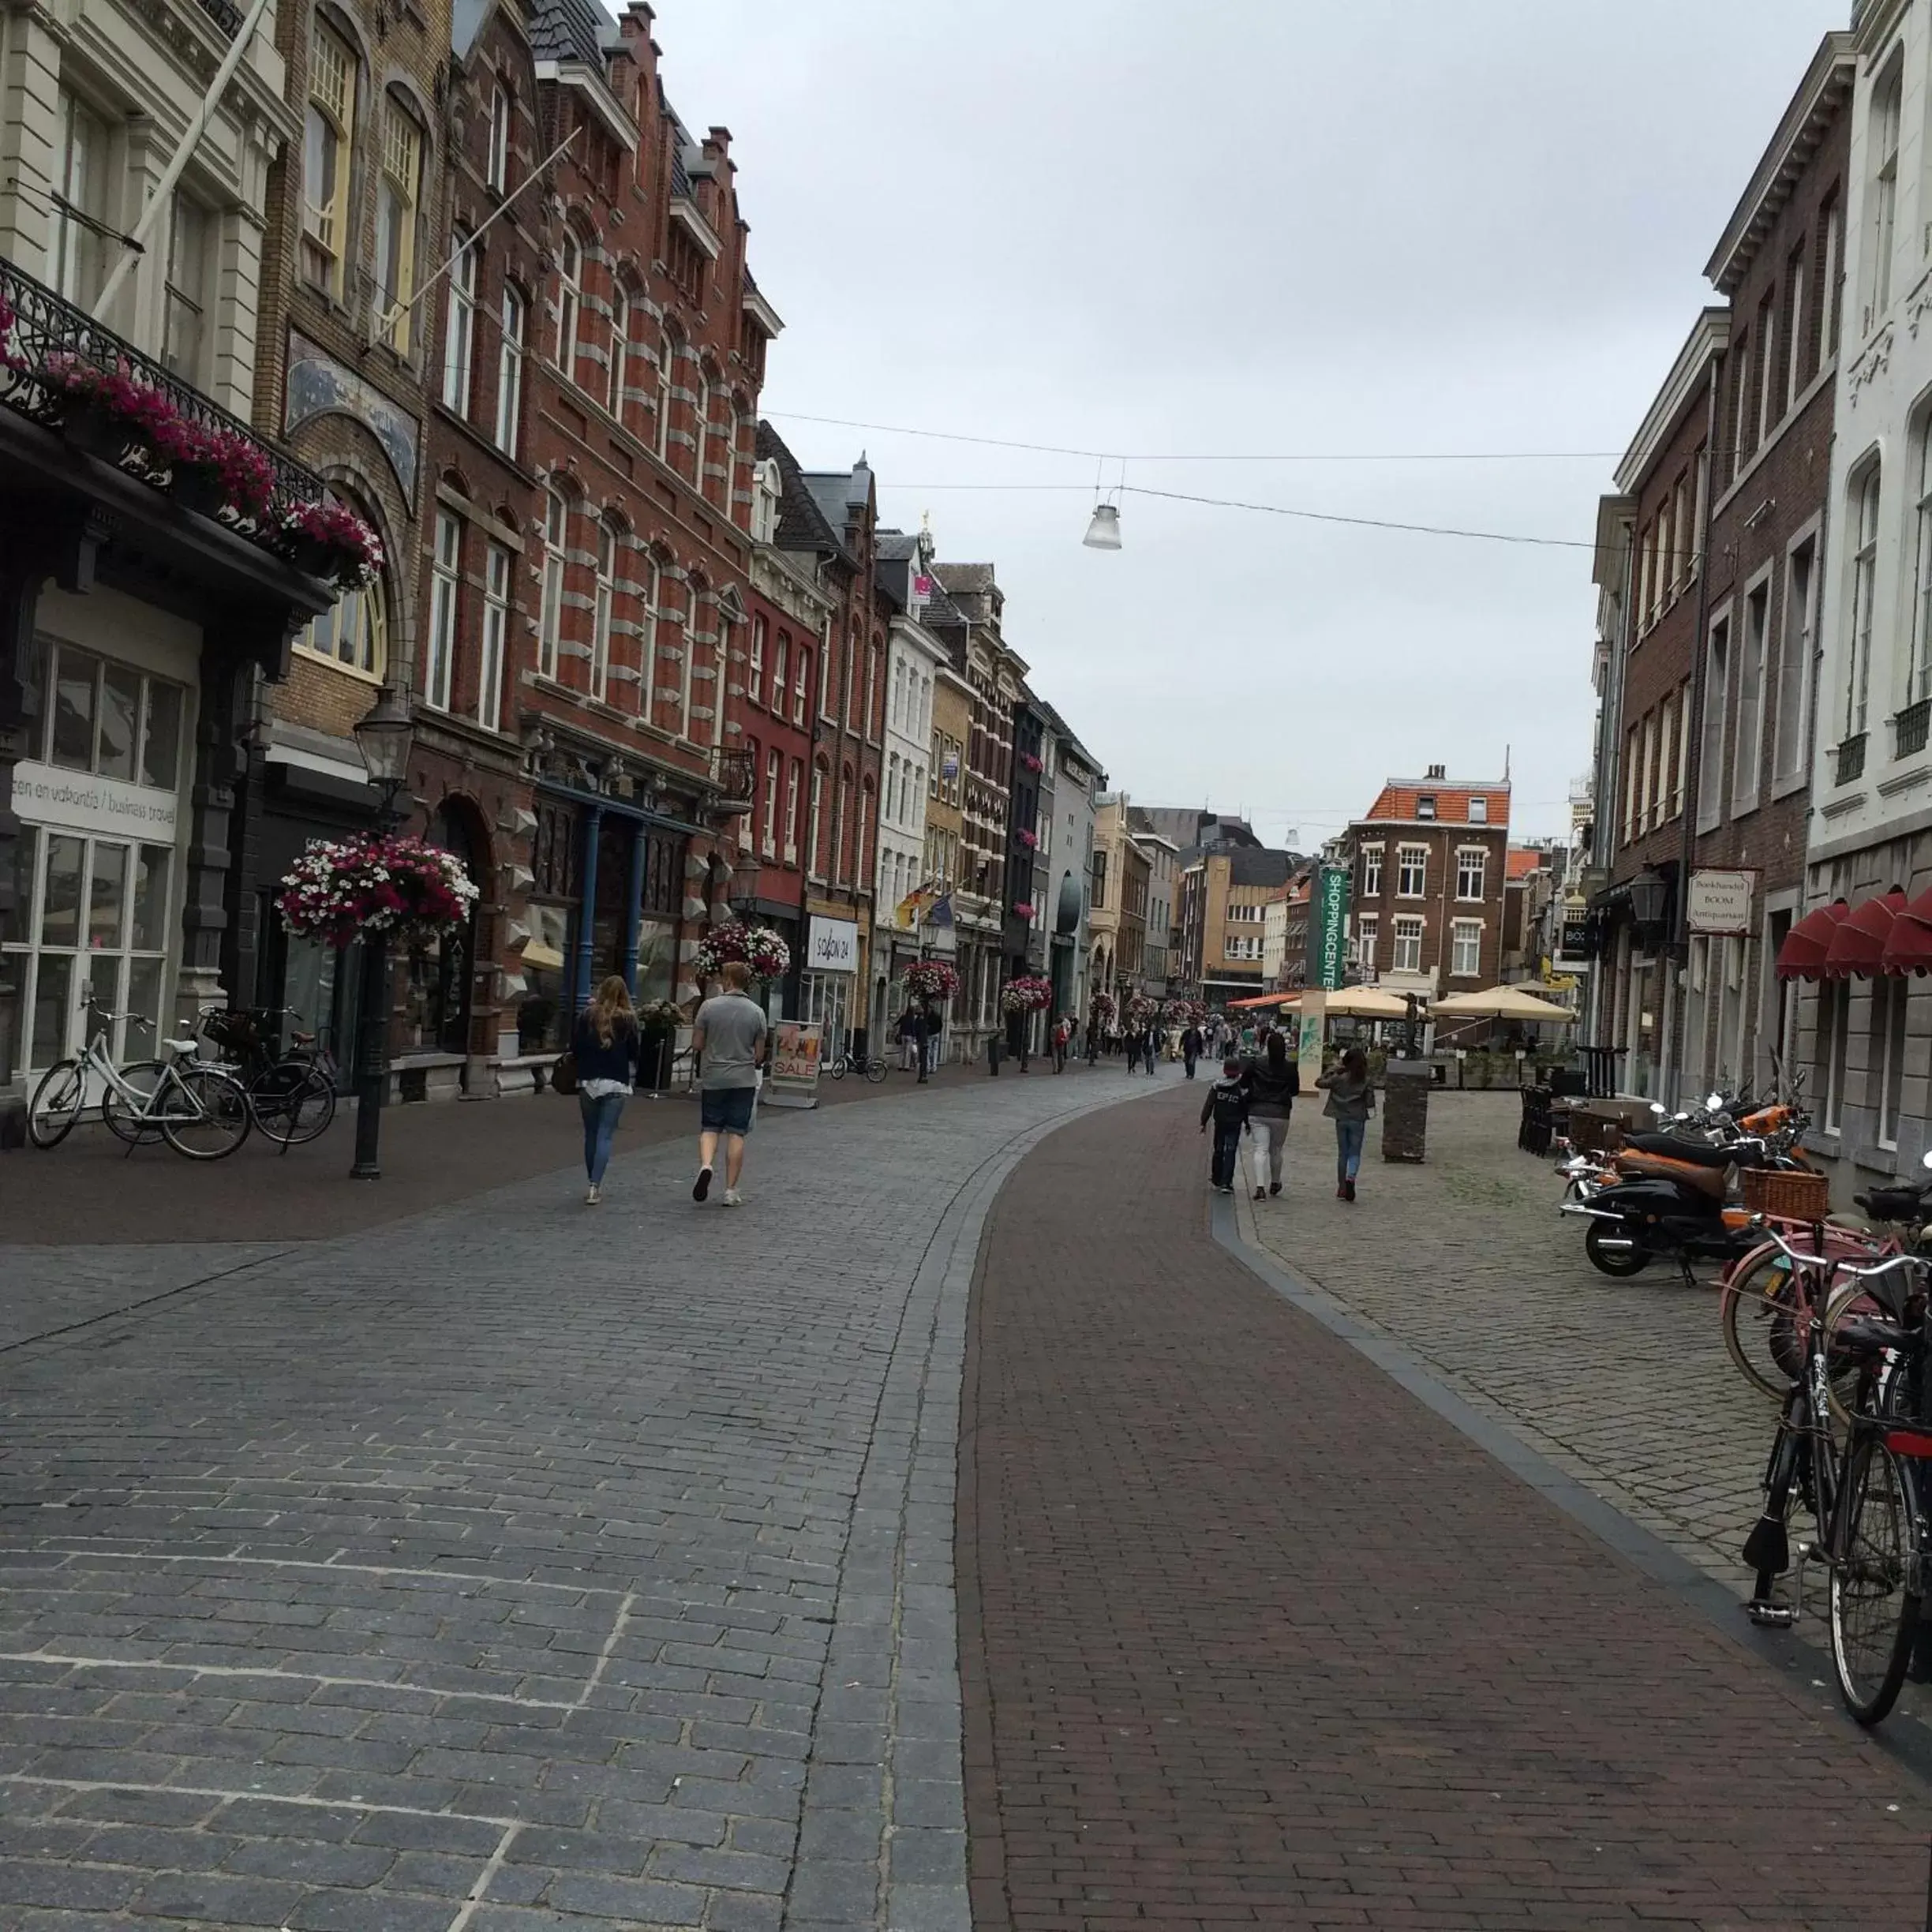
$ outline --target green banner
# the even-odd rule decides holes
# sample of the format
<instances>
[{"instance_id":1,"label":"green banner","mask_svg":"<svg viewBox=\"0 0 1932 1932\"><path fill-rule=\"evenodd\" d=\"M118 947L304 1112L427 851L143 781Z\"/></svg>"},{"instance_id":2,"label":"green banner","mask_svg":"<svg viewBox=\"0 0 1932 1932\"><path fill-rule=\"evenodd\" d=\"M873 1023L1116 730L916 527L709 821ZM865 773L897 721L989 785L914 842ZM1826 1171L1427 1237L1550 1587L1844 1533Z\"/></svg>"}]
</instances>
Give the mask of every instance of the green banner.
<instances>
[{"instance_id":1,"label":"green banner","mask_svg":"<svg viewBox=\"0 0 1932 1932\"><path fill-rule=\"evenodd\" d=\"M1320 874L1318 883L1319 901L1312 928L1313 983L1323 990L1338 990L1344 985L1347 952L1346 930L1350 872L1340 867L1324 867Z\"/></svg>"}]
</instances>

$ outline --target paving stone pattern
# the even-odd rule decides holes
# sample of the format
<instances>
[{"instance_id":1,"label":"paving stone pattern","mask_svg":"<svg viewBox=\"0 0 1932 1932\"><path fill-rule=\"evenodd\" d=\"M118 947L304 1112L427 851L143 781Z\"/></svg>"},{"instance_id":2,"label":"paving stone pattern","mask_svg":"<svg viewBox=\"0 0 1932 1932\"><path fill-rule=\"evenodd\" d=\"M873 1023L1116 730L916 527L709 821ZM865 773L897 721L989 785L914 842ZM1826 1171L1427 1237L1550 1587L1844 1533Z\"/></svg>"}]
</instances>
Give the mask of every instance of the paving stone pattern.
<instances>
[{"instance_id":1,"label":"paving stone pattern","mask_svg":"<svg viewBox=\"0 0 1932 1932\"><path fill-rule=\"evenodd\" d=\"M103 1925L282 1926L313 1932L512 1932L580 1925L966 1932L951 1513L959 1367L979 1221L1008 1165L1045 1125L1126 1092L1111 1081L1033 1079L830 1111L754 1138L747 1206L694 1208L683 1146L622 1156L594 1211L568 1172L523 1181L409 1222L231 1266L235 1256L174 1254L174 1270L119 1275L163 1297L79 1327L51 1268L14 1273L47 1298L20 1319L54 1333L0 1357L0 1926L39 1932Z\"/></svg>"},{"instance_id":2,"label":"paving stone pattern","mask_svg":"<svg viewBox=\"0 0 1932 1932\"><path fill-rule=\"evenodd\" d=\"M1795 1687L1635 1569L1209 1239L1204 1215L1205 1154L1188 1095L1076 1121L1046 1140L1009 1181L989 1222L967 1358L959 1541L967 1780L975 1926L986 1932L1128 1932L1128 1928L1897 1928L1923 1922L1926 1871L1925 1788L1841 1715L1829 1690ZM1376 1212L1376 1170L1357 1213Z\"/></svg>"}]
</instances>

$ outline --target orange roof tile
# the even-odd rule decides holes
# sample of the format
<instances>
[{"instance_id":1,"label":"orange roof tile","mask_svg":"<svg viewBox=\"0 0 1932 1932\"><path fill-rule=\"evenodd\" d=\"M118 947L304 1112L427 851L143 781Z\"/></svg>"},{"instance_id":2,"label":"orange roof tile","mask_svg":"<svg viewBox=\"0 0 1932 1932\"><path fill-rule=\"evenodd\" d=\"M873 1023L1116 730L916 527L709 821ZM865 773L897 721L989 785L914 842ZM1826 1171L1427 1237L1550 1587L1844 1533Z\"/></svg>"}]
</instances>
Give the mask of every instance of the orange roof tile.
<instances>
[{"instance_id":1,"label":"orange roof tile","mask_svg":"<svg viewBox=\"0 0 1932 1932\"><path fill-rule=\"evenodd\" d=\"M1548 865L1548 855L1533 848L1511 848L1507 853L1506 878L1512 880L1525 878Z\"/></svg>"},{"instance_id":2,"label":"orange roof tile","mask_svg":"<svg viewBox=\"0 0 1932 1932\"><path fill-rule=\"evenodd\" d=\"M1470 823L1468 807L1470 798L1481 796L1488 800L1486 823L1500 827L1507 824L1510 792L1508 784L1460 784L1449 781L1391 781L1385 784L1365 818L1367 822L1405 821L1419 822ZM1433 821L1418 818L1417 800L1425 793L1436 799L1436 810Z\"/></svg>"}]
</instances>

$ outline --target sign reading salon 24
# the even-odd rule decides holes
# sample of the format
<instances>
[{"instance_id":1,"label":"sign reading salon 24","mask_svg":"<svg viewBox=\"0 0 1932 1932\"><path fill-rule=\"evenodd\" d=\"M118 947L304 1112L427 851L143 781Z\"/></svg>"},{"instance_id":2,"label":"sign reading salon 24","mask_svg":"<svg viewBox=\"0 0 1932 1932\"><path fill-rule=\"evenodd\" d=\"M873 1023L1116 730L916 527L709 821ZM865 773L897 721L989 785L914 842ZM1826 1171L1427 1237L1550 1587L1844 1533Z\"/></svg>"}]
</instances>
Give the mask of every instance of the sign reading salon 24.
<instances>
[{"instance_id":1,"label":"sign reading salon 24","mask_svg":"<svg viewBox=\"0 0 1932 1932\"><path fill-rule=\"evenodd\" d=\"M808 930L806 964L809 970L850 973L856 972L858 966L859 930L856 923L813 915Z\"/></svg>"}]
</instances>

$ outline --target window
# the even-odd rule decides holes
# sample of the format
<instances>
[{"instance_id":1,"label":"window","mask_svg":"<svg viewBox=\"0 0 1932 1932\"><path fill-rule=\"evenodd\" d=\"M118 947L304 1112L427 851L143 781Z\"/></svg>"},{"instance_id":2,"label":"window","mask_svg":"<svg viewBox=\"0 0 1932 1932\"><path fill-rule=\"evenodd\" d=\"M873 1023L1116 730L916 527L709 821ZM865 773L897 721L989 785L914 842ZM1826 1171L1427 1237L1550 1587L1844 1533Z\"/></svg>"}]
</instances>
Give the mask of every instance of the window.
<instances>
[{"instance_id":1,"label":"window","mask_svg":"<svg viewBox=\"0 0 1932 1932\"><path fill-rule=\"evenodd\" d=\"M1868 137L1874 168L1866 220L1871 258L1863 268L1865 305L1862 333L1869 333L1877 325L1890 302L1895 244L1902 80L1902 58L1874 88Z\"/></svg>"},{"instance_id":2,"label":"window","mask_svg":"<svg viewBox=\"0 0 1932 1932\"><path fill-rule=\"evenodd\" d=\"M556 678L561 623L569 511L567 504L560 493L552 489L546 495L544 556L539 620L537 671L541 676Z\"/></svg>"},{"instance_id":3,"label":"window","mask_svg":"<svg viewBox=\"0 0 1932 1932\"><path fill-rule=\"evenodd\" d=\"M1825 204L1823 233L1823 264L1819 286L1823 305L1821 313L1822 346L1821 361L1835 355L1839 345L1842 300L1843 264L1842 206L1835 193Z\"/></svg>"},{"instance_id":4,"label":"window","mask_svg":"<svg viewBox=\"0 0 1932 1932\"><path fill-rule=\"evenodd\" d=\"M709 444L712 429L713 392L710 378L700 368L696 392L695 428L695 439L693 480L701 495L704 489L706 470L709 458Z\"/></svg>"},{"instance_id":5,"label":"window","mask_svg":"<svg viewBox=\"0 0 1932 1932\"><path fill-rule=\"evenodd\" d=\"M1421 969L1421 954L1424 920L1417 916L1398 916L1394 923L1394 953L1391 969L1399 972L1419 973Z\"/></svg>"},{"instance_id":6,"label":"window","mask_svg":"<svg viewBox=\"0 0 1932 1932\"><path fill-rule=\"evenodd\" d=\"M762 706L763 702L765 650L767 620L761 615L754 615L751 623L747 674L747 694L751 704Z\"/></svg>"},{"instance_id":7,"label":"window","mask_svg":"<svg viewBox=\"0 0 1932 1932\"><path fill-rule=\"evenodd\" d=\"M1755 440L1762 446L1780 416L1780 388L1777 353L1774 294L1767 294L1759 305L1758 328L1759 382L1755 405L1757 421Z\"/></svg>"},{"instance_id":8,"label":"window","mask_svg":"<svg viewBox=\"0 0 1932 1932\"><path fill-rule=\"evenodd\" d=\"M1356 916L1356 957L1365 977L1372 977L1377 968L1377 949L1379 930L1379 915L1368 914Z\"/></svg>"},{"instance_id":9,"label":"window","mask_svg":"<svg viewBox=\"0 0 1932 1932\"><path fill-rule=\"evenodd\" d=\"M1915 579L1910 655L1904 702L1909 705L1932 695L1932 414L1928 414L1919 425L1918 440L1919 457L1915 536Z\"/></svg>"},{"instance_id":10,"label":"window","mask_svg":"<svg viewBox=\"0 0 1932 1932\"><path fill-rule=\"evenodd\" d=\"M659 382L656 448L660 458L668 462L675 366L677 357L677 343L668 328L661 336L659 359Z\"/></svg>"},{"instance_id":11,"label":"window","mask_svg":"<svg viewBox=\"0 0 1932 1932\"><path fill-rule=\"evenodd\" d=\"M819 683L819 715L829 722L836 723L837 694L834 687L837 681L837 662L833 644L834 630L828 626L824 647L825 658Z\"/></svg>"},{"instance_id":12,"label":"window","mask_svg":"<svg viewBox=\"0 0 1932 1932\"><path fill-rule=\"evenodd\" d=\"M1816 1044L1822 1076L1818 1083L1824 1097L1823 1124L1825 1133L1836 1136L1841 1132L1848 1044L1850 986L1846 981L1825 980L1819 987Z\"/></svg>"},{"instance_id":13,"label":"window","mask_svg":"<svg viewBox=\"0 0 1932 1932\"><path fill-rule=\"evenodd\" d=\"M1690 726L1690 694L1688 683L1679 687L1676 710L1676 766L1672 788L1671 816L1674 817L1684 810L1687 790Z\"/></svg>"},{"instance_id":14,"label":"window","mask_svg":"<svg viewBox=\"0 0 1932 1932\"><path fill-rule=\"evenodd\" d=\"M1881 975L1871 983L1871 1043L1868 1065L1868 1098L1874 1104L1878 1145L1895 1151L1898 1143L1907 1036L1907 1005L1911 979L1902 975Z\"/></svg>"},{"instance_id":15,"label":"window","mask_svg":"<svg viewBox=\"0 0 1932 1932\"><path fill-rule=\"evenodd\" d=\"M450 709L460 584L461 526L457 518L447 511L439 511L436 519L429 629L423 687L425 698L432 707L445 711Z\"/></svg>"},{"instance_id":16,"label":"window","mask_svg":"<svg viewBox=\"0 0 1932 1932\"><path fill-rule=\"evenodd\" d=\"M886 801L886 813L889 822L896 822L898 815L897 809L900 771L900 760L896 751L889 756Z\"/></svg>"},{"instance_id":17,"label":"window","mask_svg":"<svg viewBox=\"0 0 1932 1932\"><path fill-rule=\"evenodd\" d=\"M1881 485L1880 466L1874 462L1854 485L1853 532L1855 543L1852 565L1852 610L1842 715L1844 738L1853 737L1865 731L1876 583L1876 558Z\"/></svg>"},{"instance_id":18,"label":"window","mask_svg":"<svg viewBox=\"0 0 1932 1932\"><path fill-rule=\"evenodd\" d=\"M172 200L166 283L162 361L170 372L191 384L203 387L204 323L208 289L209 212L187 196L177 190Z\"/></svg>"},{"instance_id":19,"label":"window","mask_svg":"<svg viewBox=\"0 0 1932 1932\"><path fill-rule=\"evenodd\" d=\"M1481 901L1485 897L1486 869L1486 852L1481 848L1462 848L1457 852L1457 898L1462 900Z\"/></svg>"},{"instance_id":20,"label":"window","mask_svg":"<svg viewBox=\"0 0 1932 1932\"><path fill-rule=\"evenodd\" d=\"M1428 847L1403 845L1398 848L1398 896L1406 899L1425 897Z\"/></svg>"},{"instance_id":21,"label":"window","mask_svg":"<svg viewBox=\"0 0 1932 1932\"><path fill-rule=\"evenodd\" d=\"M1451 977L1473 979L1480 976L1482 925L1479 921L1458 919L1452 922Z\"/></svg>"},{"instance_id":22,"label":"window","mask_svg":"<svg viewBox=\"0 0 1932 1932\"><path fill-rule=\"evenodd\" d=\"M807 693L811 653L802 642L797 650L795 675L792 716L794 724L802 725L806 721L808 699Z\"/></svg>"},{"instance_id":23,"label":"window","mask_svg":"<svg viewBox=\"0 0 1932 1932\"><path fill-rule=\"evenodd\" d=\"M500 194L508 187L512 112L511 95L500 80L492 85L490 100L485 170L487 185Z\"/></svg>"},{"instance_id":24,"label":"window","mask_svg":"<svg viewBox=\"0 0 1932 1932\"><path fill-rule=\"evenodd\" d=\"M801 781L801 762L795 758L791 763L787 783L785 814L784 856L788 863L796 863L797 854L798 814Z\"/></svg>"},{"instance_id":25,"label":"window","mask_svg":"<svg viewBox=\"0 0 1932 1932\"><path fill-rule=\"evenodd\" d=\"M315 24L311 51L310 91L305 128L303 269L305 278L339 300L343 295L344 250L348 227L348 206L358 63L346 43L318 20Z\"/></svg>"},{"instance_id":26,"label":"window","mask_svg":"<svg viewBox=\"0 0 1932 1932\"><path fill-rule=\"evenodd\" d=\"M655 557L646 556L648 576L644 586L640 639L640 668L637 710L639 717L649 718L652 709L657 672L658 631L663 578L661 567Z\"/></svg>"},{"instance_id":27,"label":"window","mask_svg":"<svg viewBox=\"0 0 1932 1932\"><path fill-rule=\"evenodd\" d=\"M444 406L466 416L470 408L475 328L476 251L468 238L459 236L457 251L448 271L445 336L441 395Z\"/></svg>"},{"instance_id":28,"label":"window","mask_svg":"<svg viewBox=\"0 0 1932 1932\"><path fill-rule=\"evenodd\" d=\"M476 717L478 723L492 732L500 729L502 683L508 634L512 565L511 552L492 543L487 546L485 607L479 660Z\"/></svg>"},{"instance_id":29,"label":"window","mask_svg":"<svg viewBox=\"0 0 1932 1932\"><path fill-rule=\"evenodd\" d=\"M1466 817L1469 824L1487 824L1488 800L1486 795L1477 794L1470 796L1466 802Z\"/></svg>"},{"instance_id":30,"label":"window","mask_svg":"<svg viewBox=\"0 0 1932 1932\"><path fill-rule=\"evenodd\" d=\"M574 380L582 294L581 290L582 248L575 234L566 228L559 248L558 316L554 361L567 379Z\"/></svg>"},{"instance_id":31,"label":"window","mask_svg":"<svg viewBox=\"0 0 1932 1932\"><path fill-rule=\"evenodd\" d=\"M1361 895L1364 899L1376 899L1381 896L1383 887L1383 865L1384 847L1380 844L1363 845L1361 854Z\"/></svg>"},{"instance_id":32,"label":"window","mask_svg":"<svg viewBox=\"0 0 1932 1932\"><path fill-rule=\"evenodd\" d=\"M1808 350L1809 317L1807 310L1807 249L1803 244L1789 255L1785 273L1786 300L1785 335L1787 376L1784 408L1788 412L1793 406L1806 379L1805 365Z\"/></svg>"},{"instance_id":33,"label":"window","mask_svg":"<svg viewBox=\"0 0 1932 1932\"><path fill-rule=\"evenodd\" d=\"M1658 709L1657 735L1657 769L1656 776L1657 809L1661 821L1673 818L1680 807L1680 801L1673 803L1671 794L1671 769L1674 731L1679 728L1675 697L1665 698Z\"/></svg>"},{"instance_id":34,"label":"window","mask_svg":"<svg viewBox=\"0 0 1932 1932\"><path fill-rule=\"evenodd\" d=\"M845 833L850 815L851 779L849 770L842 773L838 784L832 840L832 863L834 878L842 881L849 876L849 859Z\"/></svg>"},{"instance_id":35,"label":"window","mask_svg":"<svg viewBox=\"0 0 1932 1932\"><path fill-rule=\"evenodd\" d=\"M679 691L679 733L687 736L690 729L694 672L695 663L698 587L695 581L687 581L681 620L681 672Z\"/></svg>"},{"instance_id":36,"label":"window","mask_svg":"<svg viewBox=\"0 0 1932 1932\"><path fill-rule=\"evenodd\" d=\"M347 590L331 608L312 621L299 639L303 648L378 679L386 673L386 603L380 583Z\"/></svg>"},{"instance_id":37,"label":"window","mask_svg":"<svg viewBox=\"0 0 1932 1932\"><path fill-rule=\"evenodd\" d=\"M1730 627L1728 616L1712 625L1708 641L1697 828L1701 831L1711 829L1721 817L1726 715L1729 695L1730 663Z\"/></svg>"},{"instance_id":38,"label":"window","mask_svg":"<svg viewBox=\"0 0 1932 1932\"><path fill-rule=\"evenodd\" d=\"M1738 673L1737 714L1732 806L1734 814L1752 810L1758 803L1762 747L1762 702L1768 643L1769 584L1768 578L1747 593L1745 604L1744 628Z\"/></svg>"},{"instance_id":39,"label":"window","mask_svg":"<svg viewBox=\"0 0 1932 1932\"><path fill-rule=\"evenodd\" d=\"M618 543L617 533L608 523L601 523L594 592L593 638L590 674L590 695L601 700L605 698L608 679Z\"/></svg>"},{"instance_id":40,"label":"window","mask_svg":"<svg viewBox=\"0 0 1932 1932\"><path fill-rule=\"evenodd\" d=\"M1657 766L1657 749L1660 720L1658 713L1653 713L1644 721L1639 755L1638 827L1642 830L1654 829L1661 821L1663 788Z\"/></svg>"},{"instance_id":41,"label":"window","mask_svg":"<svg viewBox=\"0 0 1932 1932\"><path fill-rule=\"evenodd\" d=\"M784 714L787 700L788 662L789 650L788 635L781 630L777 633L773 642L771 671L771 708L780 717Z\"/></svg>"},{"instance_id":42,"label":"window","mask_svg":"<svg viewBox=\"0 0 1932 1932\"><path fill-rule=\"evenodd\" d=\"M775 855L779 794L784 760L781 753L774 749L768 754L765 791L762 848L764 856L769 858Z\"/></svg>"},{"instance_id":43,"label":"window","mask_svg":"<svg viewBox=\"0 0 1932 1932\"><path fill-rule=\"evenodd\" d=\"M522 297L512 288L505 287L502 303L496 413L494 439L497 446L514 459L518 455L525 307Z\"/></svg>"},{"instance_id":44,"label":"window","mask_svg":"<svg viewBox=\"0 0 1932 1932\"><path fill-rule=\"evenodd\" d=\"M1742 470L1753 451L1755 417L1754 347L1748 331L1740 332L1733 346L1732 356L1735 374L1733 402L1735 438L1732 455L1732 475Z\"/></svg>"},{"instance_id":45,"label":"window","mask_svg":"<svg viewBox=\"0 0 1932 1932\"><path fill-rule=\"evenodd\" d=\"M1805 773L1808 761L1807 721L1808 677L1814 648L1814 544L1810 539L1792 551L1788 560L1782 638L1779 660L1774 726L1773 784L1780 787L1799 780Z\"/></svg>"},{"instance_id":46,"label":"window","mask_svg":"<svg viewBox=\"0 0 1932 1932\"><path fill-rule=\"evenodd\" d=\"M810 800L809 829L814 847L810 856L811 869L820 877L825 876L826 868L822 859L826 835L826 824L823 810L826 769L822 766L814 765L812 773Z\"/></svg>"},{"instance_id":47,"label":"window","mask_svg":"<svg viewBox=\"0 0 1932 1932\"><path fill-rule=\"evenodd\" d=\"M624 418L624 391L627 378L629 331L631 324L631 307L627 293L620 287L614 294L612 320L607 400L609 414L621 422Z\"/></svg>"},{"instance_id":48,"label":"window","mask_svg":"<svg viewBox=\"0 0 1932 1932\"><path fill-rule=\"evenodd\" d=\"M1417 818L1422 820L1434 820L1437 816L1437 798L1433 793L1423 793L1418 796L1417 804Z\"/></svg>"},{"instance_id":49,"label":"window","mask_svg":"<svg viewBox=\"0 0 1932 1932\"><path fill-rule=\"evenodd\" d=\"M1095 850L1092 856L1091 878L1091 910L1106 909L1106 901L1108 853L1103 848Z\"/></svg>"},{"instance_id":50,"label":"window","mask_svg":"<svg viewBox=\"0 0 1932 1932\"><path fill-rule=\"evenodd\" d=\"M421 185L422 138L416 123L394 95L385 97L382 167L377 194L375 265L380 304L384 316L382 333L399 355L409 354L412 335L415 248Z\"/></svg>"}]
</instances>

